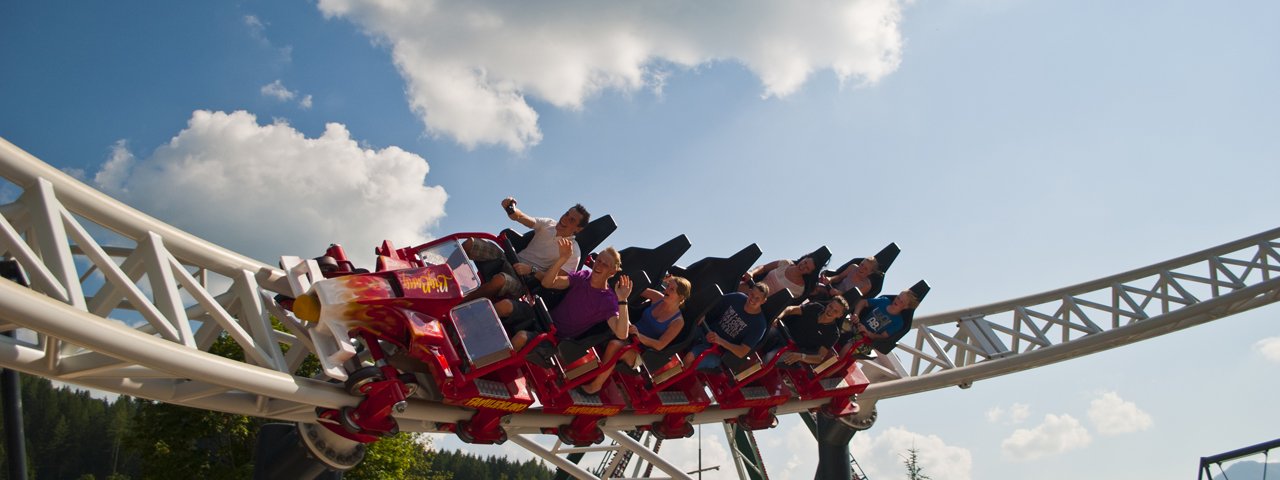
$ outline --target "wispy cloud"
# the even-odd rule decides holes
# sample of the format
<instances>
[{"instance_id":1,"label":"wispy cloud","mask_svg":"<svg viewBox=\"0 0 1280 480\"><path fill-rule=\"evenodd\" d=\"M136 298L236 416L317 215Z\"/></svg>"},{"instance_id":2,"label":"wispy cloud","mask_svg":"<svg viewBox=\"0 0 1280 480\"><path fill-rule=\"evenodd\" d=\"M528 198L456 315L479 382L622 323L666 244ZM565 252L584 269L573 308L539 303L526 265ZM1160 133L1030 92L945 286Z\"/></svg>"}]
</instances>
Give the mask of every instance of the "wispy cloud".
<instances>
[{"instance_id":1,"label":"wispy cloud","mask_svg":"<svg viewBox=\"0 0 1280 480\"><path fill-rule=\"evenodd\" d=\"M1270 337L1258 341L1254 345L1254 349L1260 353L1263 357L1272 362L1280 363L1280 337Z\"/></svg>"},{"instance_id":2,"label":"wispy cloud","mask_svg":"<svg viewBox=\"0 0 1280 480\"><path fill-rule=\"evenodd\" d=\"M282 46L276 46L268 37L266 33L269 24L256 15L249 14L243 17L243 22L250 36L264 47L274 51L279 57L279 61L287 63L291 61L292 47L288 45Z\"/></svg>"},{"instance_id":3,"label":"wispy cloud","mask_svg":"<svg viewBox=\"0 0 1280 480\"><path fill-rule=\"evenodd\" d=\"M442 217L447 196L443 188L424 185L429 168L424 158L393 146L377 150L361 147L344 125L330 122L321 136L309 139L286 123L259 125L255 116L243 111L225 112L195 111L186 128L149 156L137 159L124 142L117 143L112 154L93 178L100 189L169 223L229 249L272 263L282 254L315 255L331 243L343 243L359 262L372 260L365 253L386 238L405 246L427 239L427 229Z\"/></svg>"},{"instance_id":4,"label":"wispy cloud","mask_svg":"<svg viewBox=\"0 0 1280 480\"><path fill-rule=\"evenodd\" d=\"M1019 424L1026 420L1030 414L1030 409L1028 405L1019 403L1014 403L1007 409L1002 406L997 406L990 409L986 412L986 417L989 422L994 423L999 423L1011 425Z\"/></svg>"},{"instance_id":5,"label":"wispy cloud","mask_svg":"<svg viewBox=\"0 0 1280 480\"><path fill-rule=\"evenodd\" d=\"M1107 392L1092 401L1088 412L1088 416L1095 430L1102 435L1116 435L1149 429L1153 423L1151 416L1138 408L1135 403L1123 400L1114 392Z\"/></svg>"},{"instance_id":6,"label":"wispy cloud","mask_svg":"<svg viewBox=\"0 0 1280 480\"><path fill-rule=\"evenodd\" d=\"M300 94L285 87L281 80L277 79L271 83L260 87L260 93L264 96L283 102L287 102L299 97ZM298 102L298 106L302 109L306 110L311 108L313 104L313 96L308 94L302 95Z\"/></svg>"},{"instance_id":7,"label":"wispy cloud","mask_svg":"<svg viewBox=\"0 0 1280 480\"><path fill-rule=\"evenodd\" d=\"M260 91L262 95L282 101L288 101L293 99L296 95L296 93L284 87L281 81L277 79L273 82L260 88Z\"/></svg>"},{"instance_id":8,"label":"wispy cloud","mask_svg":"<svg viewBox=\"0 0 1280 480\"><path fill-rule=\"evenodd\" d=\"M1084 447L1090 444L1092 439L1089 433L1075 418L1065 414L1060 416L1047 413L1042 424L1030 429L1017 429L1000 444L1004 454L1016 461L1026 461L1057 454Z\"/></svg>"},{"instance_id":9,"label":"wispy cloud","mask_svg":"<svg viewBox=\"0 0 1280 480\"><path fill-rule=\"evenodd\" d=\"M261 19L254 15L245 15L243 18L243 23L247 28L251 37L258 40L265 42L265 30L266 26Z\"/></svg>"},{"instance_id":10,"label":"wispy cloud","mask_svg":"<svg viewBox=\"0 0 1280 480\"><path fill-rule=\"evenodd\" d=\"M653 2L606 2L583 8L580 2L553 0L533 3L492 1L422 3L411 0L321 0L318 5L325 16L348 18L377 40L390 46L393 59L407 83L410 104L432 134L448 136L466 147L497 144L518 152L540 142L539 116L526 99L533 96L558 108L580 109L586 100L609 88L626 92L647 88L661 89L671 68L691 68L724 61L742 64L763 82L763 97L787 96L798 90L817 71L828 70L846 84L873 84L899 68L903 44L900 29L904 0L851 0L798 4L765 1Z\"/></svg>"}]
</instances>

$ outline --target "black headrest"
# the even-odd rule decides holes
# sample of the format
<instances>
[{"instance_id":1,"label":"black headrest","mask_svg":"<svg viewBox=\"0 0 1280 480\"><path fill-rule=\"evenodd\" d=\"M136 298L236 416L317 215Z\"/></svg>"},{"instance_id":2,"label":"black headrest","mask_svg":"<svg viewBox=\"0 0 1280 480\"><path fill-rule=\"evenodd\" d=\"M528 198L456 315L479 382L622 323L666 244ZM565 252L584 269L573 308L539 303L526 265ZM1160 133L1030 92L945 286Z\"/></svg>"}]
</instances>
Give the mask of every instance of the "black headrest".
<instances>
[{"instance_id":1,"label":"black headrest","mask_svg":"<svg viewBox=\"0 0 1280 480\"><path fill-rule=\"evenodd\" d=\"M691 264L688 268L671 267L670 272L688 279L692 284L694 297L703 290L716 286L721 291L735 291L742 276L763 254L756 244L751 244L728 258L708 257Z\"/></svg>"},{"instance_id":2,"label":"black headrest","mask_svg":"<svg viewBox=\"0 0 1280 480\"><path fill-rule=\"evenodd\" d=\"M916 296L917 301L923 301L923 300L930 290L931 288L925 280L921 280L908 289Z\"/></svg>"},{"instance_id":3,"label":"black headrest","mask_svg":"<svg viewBox=\"0 0 1280 480\"><path fill-rule=\"evenodd\" d=\"M873 256L877 261L879 272L885 274L900 253L900 248L895 243L891 243ZM838 268L824 272L825 276L833 276L846 269L862 262L866 257L856 257L838 267Z\"/></svg>"},{"instance_id":4,"label":"black headrest","mask_svg":"<svg viewBox=\"0 0 1280 480\"><path fill-rule=\"evenodd\" d=\"M802 259L806 257L810 257L814 259L816 272L820 272L830 261L832 257L832 253L826 246L822 246L814 251L796 260L797 264Z\"/></svg>"},{"instance_id":5,"label":"black headrest","mask_svg":"<svg viewBox=\"0 0 1280 480\"><path fill-rule=\"evenodd\" d=\"M505 229L500 232L500 236L506 238L517 253L518 252L524 250L532 240L534 233L532 229L522 234L517 233L511 229Z\"/></svg>"},{"instance_id":6,"label":"black headrest","mask_svg":"<svg viewBox=\"0 0 1280 480\"><path fill-rule=\"evenodd\" d=\"M705 288L694 292L681 309L685 322L685 327L687 330L691 324L700 323L702 317L718 303L723 295L723 292L718 285L713 285L709 288Z\"/></svg>"},{"instance_id":7,"label":"black headrest","mask_svg":"<svg viewBox=\"0 0 1280 480\"><path fill-rule=\"evenodd\" d=\"M661 281L671 266L692 246L685 235L680 235L653 249L630 247L624 249L619 252L622 259L623 269L622 273L631 276L634 284L632 298L635 299L643 289ZM654 283L647 283L643 287L636 281L643 274Z\"/></svg>"},{"instance_id":8,"label":"black headrest","mask_svg":"<svg viewBox=\"0 0 1280 480\"><path fill-rule=\"evenodd\" d=\"M771 294L762 306L762 312L767 321L771 321L779 316L784 309L793 303L793 296L789 290L783 289L781 291Z\"/></svg>"},{"instance_id":9,"label":"black headrest","mask_svg":"<svg viewBox=\"0 0 1280 480\"><path fill-rule=\"evenodd\" d=\"M577 268L581 268L588 252L594 252L618 227L610 215L605 215L589 222L579 233L575 235L575 239L580 249L583 254Z\"/></svg>"},{"instance_id":10,"label":"black headrest","mask_svg":"<svg viewBox=\"0 0 1280 480\"><path fill-rule=\"evenodd\" d=\"M890 244L873 256L877 261L880 272L887 272L887 271L901 251L896 242Z\"/></svg>"}]
</instances>

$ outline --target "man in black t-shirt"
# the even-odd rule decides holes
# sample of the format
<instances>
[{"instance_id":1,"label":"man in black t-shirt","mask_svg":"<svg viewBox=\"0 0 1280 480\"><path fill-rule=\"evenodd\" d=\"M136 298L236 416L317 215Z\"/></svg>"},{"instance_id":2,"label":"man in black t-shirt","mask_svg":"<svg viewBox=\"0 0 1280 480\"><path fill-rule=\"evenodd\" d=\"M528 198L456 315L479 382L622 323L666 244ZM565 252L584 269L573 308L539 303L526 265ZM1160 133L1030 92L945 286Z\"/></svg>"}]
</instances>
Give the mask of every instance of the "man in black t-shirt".
<instances>
[{"instance_id":1,"label":"man in black t-shirt","mask_svg":"<svg viewBox=\"0 0 1280 480\"><path fill-rule=\"evenodd\" d=\"M683 360L686 365L690 363L704 351L715 345L739 358L745 358L757 348L769 325L761 309L769 294L769 287L761 282L751 287L749 295L738 292L723 295L720 302L705 315L705 324L709 330L705 337L695 341ZM698 369L715 369L721 366L720 354L709 354L698 363Z\"/></svg>"},{"instance_id":2,"label":"man in black t-shirt","mask_svg":"<svg viewBox=\"0 0 1280 480\"><path fill-rule=\"evenodd\" d=\"M779 362L785 365L791 365L800 363L817 364L826 359L840 335L839 320L845 316L848 310L848 303L841 297L835 297L827 303L808 302L804 305L788 307L781 315L780 320L797 346L796 350L783 355ZM771 340L766 350L765 362L769 361L785 345L785 341L775 326L768 334Z\"/></svg>"}]
</instances>

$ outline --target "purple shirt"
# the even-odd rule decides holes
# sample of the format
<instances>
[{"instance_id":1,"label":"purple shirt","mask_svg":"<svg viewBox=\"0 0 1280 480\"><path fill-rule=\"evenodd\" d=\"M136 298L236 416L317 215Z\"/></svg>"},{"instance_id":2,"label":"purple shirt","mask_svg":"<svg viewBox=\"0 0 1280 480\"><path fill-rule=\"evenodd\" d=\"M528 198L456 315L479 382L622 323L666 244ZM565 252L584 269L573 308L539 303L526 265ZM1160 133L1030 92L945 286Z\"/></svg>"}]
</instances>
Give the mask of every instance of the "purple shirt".
<instances>
[{"instance_id":1,"label":"purple shirt","mask_svg":"<svg viewBox=\"0 0 1280 480\"><path fill-rule=\"evenodd\" d=\"M594 326L618 315L618 300L614 292L607 288L597 289L590 285L591 270L581 270L568 274L569 286L565 297L550 313L557 330L557 338L575 338L584 333Z\"/></svg>"}]
</instances>

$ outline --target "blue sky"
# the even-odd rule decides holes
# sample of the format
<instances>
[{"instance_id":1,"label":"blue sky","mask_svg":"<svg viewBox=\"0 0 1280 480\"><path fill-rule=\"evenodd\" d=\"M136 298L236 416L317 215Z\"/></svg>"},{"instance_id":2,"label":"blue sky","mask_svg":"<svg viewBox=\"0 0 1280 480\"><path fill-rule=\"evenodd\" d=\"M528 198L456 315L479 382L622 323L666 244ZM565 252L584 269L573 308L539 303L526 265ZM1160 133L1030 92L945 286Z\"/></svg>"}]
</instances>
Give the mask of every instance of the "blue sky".
<instances>
[{"instance_id":1,"label":"blue sky","mask_svg":"<svg viewBox=\"0 0 1280 480\"><path fill-rule=\"evenodd\" d=\"M1280 107L1280 6L1272 2L939 0L901 3L887 0L776 5L764 2L633 5L481 2L388 12L355 0L331 0L319 3L9 2L0 5L0 136L136 207L224 246L271 262L277 255L314 253L335 240L362 254L384 237L403 244L452 232L506 228L497 201L514 194L528 212L552 217L574 201L615 217L620 227L611 244L651 246L684 232L694 245L684 261L728 254L755 241L769 259L791 257L827 244L841 261L896 241L904 248L886 288L899 288L925 277L934 287L921 313L948 311L1064 286L1156 262L1276 227ZM1275 305L1147 342L977 384L882 402L880 423L854 440L858 459L887 479L898 475L902 442L926 447L927 473L936 478L1165 478L1190 475L1199 457L1275 438L1278 359L1260 346L1280 336ZM760 436L773 472L808 477L804 432L789 422ZM1108 435L1088 420L1095 400L1150 419L1132 432ZM1006 440L1037 427L1076 438L1047 443L1035 459L1015 458L1001 448Z\"/></svg>"}]
</instances>

